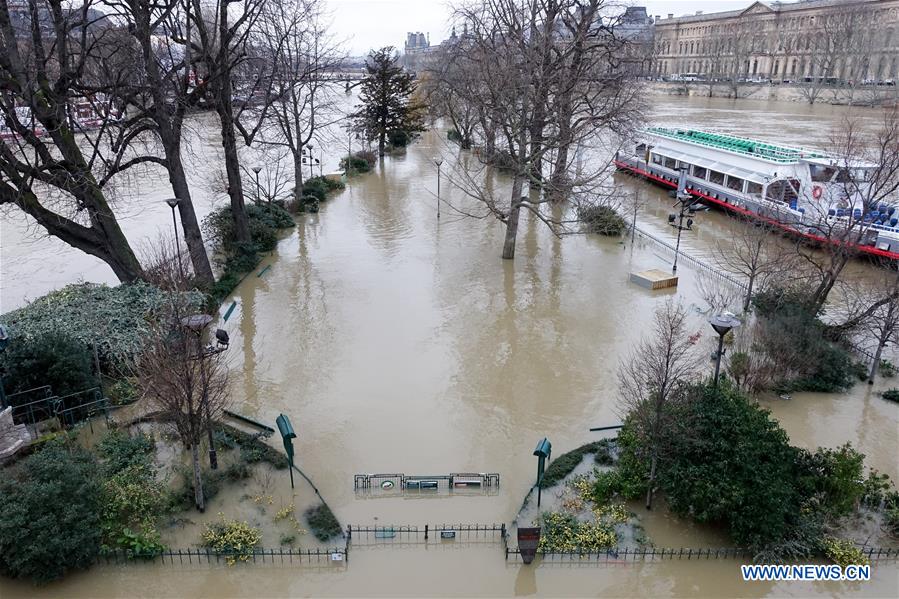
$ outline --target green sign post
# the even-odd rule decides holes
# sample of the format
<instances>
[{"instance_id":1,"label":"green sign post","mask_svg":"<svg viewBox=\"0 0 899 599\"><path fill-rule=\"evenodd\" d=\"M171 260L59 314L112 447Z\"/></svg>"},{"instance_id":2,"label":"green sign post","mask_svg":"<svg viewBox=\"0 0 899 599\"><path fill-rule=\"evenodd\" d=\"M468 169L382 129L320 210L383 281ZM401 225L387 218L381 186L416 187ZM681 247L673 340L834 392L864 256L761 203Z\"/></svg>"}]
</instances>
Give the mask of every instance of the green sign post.
<instances>
[{"instance_id":1,"label":"green sign post","mask_svg":"<svg viewBox=\"0 0 899 599\"><path fill-rule=\"evenodd\" d=\"M294 466L294 450L292 440L297 437L289 419L286 415L280 414L276 419L276 424L282 437L283 445L288 459L291 483L291 488L294 488L293 470Z\"/></svg>"},{"instance_id":2,"label":"green sign post","mask_svg":"<svg viewBox=\"0 0 899 599\"><path fill-rule=\"evenodd\" d=\"M537 445L533 455L538 457L537 479L538 497L538 508L540 507L541 501L541 486L545 469L545 463L550 460L551 452L551 444L547 438L543 438Z\"/></svg>"}]
</instances>

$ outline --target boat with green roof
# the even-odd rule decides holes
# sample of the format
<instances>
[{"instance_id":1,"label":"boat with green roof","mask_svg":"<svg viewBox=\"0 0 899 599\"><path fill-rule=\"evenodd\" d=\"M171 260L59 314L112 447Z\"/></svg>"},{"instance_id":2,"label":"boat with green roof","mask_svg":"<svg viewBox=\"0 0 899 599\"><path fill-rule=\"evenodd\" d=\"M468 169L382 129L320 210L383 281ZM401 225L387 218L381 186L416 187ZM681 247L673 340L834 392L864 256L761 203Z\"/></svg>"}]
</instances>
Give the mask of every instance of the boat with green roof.
<instances>
[{"instance_id":1,"label":"boat with green roof","mask_svg":"<svg viewBox=\"0 0 899 599\"><path fill-rule=\"evenodd\" d=\"M899 260L899 211L895 202L870 202L870 182L877 173L877 165L848 160L819 150L787 146L721 133L688 128L653 127L645 130L632 146L615 154L616 167L667 187L678 188L683 177L682 189L696 201L750 218L764 221L811 241L852 246L861 253L892 260Z\"/></svg>"}]
</instances>

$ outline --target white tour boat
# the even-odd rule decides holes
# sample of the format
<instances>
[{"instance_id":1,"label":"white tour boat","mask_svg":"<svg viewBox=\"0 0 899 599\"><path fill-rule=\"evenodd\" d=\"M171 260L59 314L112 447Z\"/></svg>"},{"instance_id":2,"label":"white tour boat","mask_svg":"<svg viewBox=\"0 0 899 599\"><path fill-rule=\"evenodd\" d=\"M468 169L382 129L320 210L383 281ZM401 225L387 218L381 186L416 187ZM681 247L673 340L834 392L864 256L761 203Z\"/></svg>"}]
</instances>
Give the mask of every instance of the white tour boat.
<instances>
[{"instance_id":1,"label":"white tour boat","mask_svg":"<svg viewBox=\"0 0 899 599\"><path fill-rule=\"evenodd\" d=\"M723 208L746 217L763 221L813 242L850 245L863 254L899 261L899 211L894 202L865 205L867 185L877 165L858 163L847 163L836 156L817 151L782 146L750 139L692 129L655 127L645 130L632 147L616 154L615 163L618 168L644 177L665 186L677 188L683 170L688 194L707 204Z\"/></svg>"}]
</instances>

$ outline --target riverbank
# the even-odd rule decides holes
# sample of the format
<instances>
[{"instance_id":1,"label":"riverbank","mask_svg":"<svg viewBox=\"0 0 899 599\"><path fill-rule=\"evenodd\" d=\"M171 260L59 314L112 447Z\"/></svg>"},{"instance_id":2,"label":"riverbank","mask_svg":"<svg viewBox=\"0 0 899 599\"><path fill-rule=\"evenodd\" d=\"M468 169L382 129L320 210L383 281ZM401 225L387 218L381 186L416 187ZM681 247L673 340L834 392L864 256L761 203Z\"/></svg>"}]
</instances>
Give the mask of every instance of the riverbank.
<instances>
[{"instance_id":1,"label":"riverbank","mask_svg":"<svg viewBox=\"0 0 899 599\"><path fill-rule=\"evenodd\" d=\"M726 83L682 82L669 82L654 81L645 83L648 93L655 96L691 96L712 98L747 99L764 102L810 103L809 98L814 94L816 103L840 106L887 107L896 105L899 100L899 86L867 86L858 88L844 87L823 87L818 94L811 93L808 88L800 85L782 84L741 84L735 87Z\"/></svg>"}]
</instances>

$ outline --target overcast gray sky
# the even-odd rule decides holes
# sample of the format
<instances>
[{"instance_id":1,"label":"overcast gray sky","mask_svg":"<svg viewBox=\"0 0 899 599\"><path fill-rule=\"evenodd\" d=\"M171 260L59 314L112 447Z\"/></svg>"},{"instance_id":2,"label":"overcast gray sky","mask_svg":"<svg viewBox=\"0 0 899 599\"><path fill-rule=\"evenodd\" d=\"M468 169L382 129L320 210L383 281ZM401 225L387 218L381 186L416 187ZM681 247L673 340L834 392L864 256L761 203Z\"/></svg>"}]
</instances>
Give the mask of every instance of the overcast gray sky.
<instances>
[{"instance_id":1,"label":"overcast gray sky","mask_svg":"<svg viewBox=\"0 0 899 599\"><path fill-rule=\"evenodd\" d=\"M402 49L407 32L419 31L430 34L431 44L437 44L449 35L448 21L450 12L450 3L445 0L326 0L333 17L333 31L339 39L346 40L348 52L353 55L364 55L369 49L389 45ZM749 6L754 0L646 0L641 2L637 0L631 4L646 7L650 15L660 14L664 18L669 12L679 16L697 11L712 12L730 10Z\"/></svg>"}]
</instances>

